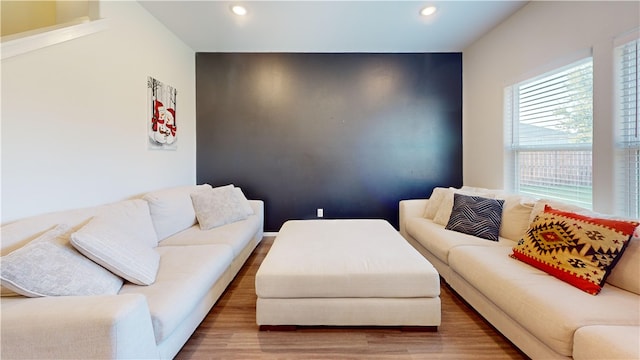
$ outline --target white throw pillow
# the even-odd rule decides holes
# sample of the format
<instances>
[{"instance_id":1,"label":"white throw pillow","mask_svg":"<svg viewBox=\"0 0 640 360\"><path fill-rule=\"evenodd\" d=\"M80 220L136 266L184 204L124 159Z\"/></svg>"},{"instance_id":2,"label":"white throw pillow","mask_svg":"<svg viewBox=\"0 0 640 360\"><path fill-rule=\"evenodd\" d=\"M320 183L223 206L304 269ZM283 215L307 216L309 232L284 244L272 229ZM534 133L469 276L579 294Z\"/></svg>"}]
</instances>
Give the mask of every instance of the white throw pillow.
<instances>
[{"instance_id":1,"label":"white throw pillow","mask_svg":"<svg viewBox=\"0 0 640 360\"><path fill-rule=\"evenodd\" d=\"M501 226L499 235L504 238L506 238L517 242L523 237L528 229L530 222L530 215L534 207L535 201L533 198L513 194L514 195L500 195L496 198L505 200L503 207Z\"/></svg>"},{"instance_id":2,"label":"white throw pillow","mask_svg":"<svg viewBox=\"0 0 640 360\"><path fill-rule=\"evenodd\" d=\"M248 215L232 185L228 185L209 189L199 190L191 194L194 209L201 229L207 230L227 224L246 219Z\"/></svg>"},{"instance_id":3,"label":"white throw pillow","mask_svg":"<svg viewBox=\"0 0 640 360\"><path fill-rule=\"evenodd\" d=\"M433 220L443 200L450 188L437 187L432 190L432 193L427 203L423 217L428 219Z\"/></svg>"},{"instance_id":4,"label":"white throw pillow","mask_svg":"<svg viewBox=\"0 0 640 360\"><path fill-rule=\"evenodd\" d=\"M254 211L246 197L242 191L239 187L235 187L234 189L235 195L236 193L237 200L247 216L253 215Z\"/></svg>"},{"instance_id":5,"label":"white throw pillow","mask_svg":"<svg viewBox=\"0 0 640 360\"><path fill-rule=\"evenodd\" d=\"M146 218L141 214L134 214L128 212L108 211L96 216L80 229L71 235L71 243L76 249L89 258L112 272L135 284L144 285L152 284L155 280L161 256L153 249L154 245L147 239L138 238L143 234L155 233L148 212ZM141 200L132 200L131 202L145 202ZM128 208L130 204L125 204L122 208Z\"/></svg>"},{"instance_id":6,"label":"white throw pillow","mask_svg":"<svg viewBox=\"0 0 640 360\"><path fill-rule=\"evenodd\" d=\"M88 295L100 295L117 294L123 283L122 279L116 276L80 254L69 244L69 228L65 225L58 225L22 247L1 258L1 279L3 286L17 293L28 297Z\"/></svg>"},{"instance_id":7,"label":"white throw pillow","mask_svg":"<svg viewBox=\"0 0 640 360\"><path fill-rule=\"evenodd\" d=\"M142 196L148 203L154 227L160 241L176 233L186 229L196 224L197 220L190 194L196 190L211 189L209 184L197 185L176 187L150 192Z\"/></svg>"},{"instance_id":8,"label":"white throw pillow","mask_svg":"<svg viewBox=\"0 0 640 360\"><path fill-rule=\"evenodd\" d=\"M636 228L634 236L630 240L625 251L615 266L611 271L610 275L605 281L615 286L640 295L640 281L638 281L638 274L640 274L640 227Z\"/></svg>"}]
</instances>

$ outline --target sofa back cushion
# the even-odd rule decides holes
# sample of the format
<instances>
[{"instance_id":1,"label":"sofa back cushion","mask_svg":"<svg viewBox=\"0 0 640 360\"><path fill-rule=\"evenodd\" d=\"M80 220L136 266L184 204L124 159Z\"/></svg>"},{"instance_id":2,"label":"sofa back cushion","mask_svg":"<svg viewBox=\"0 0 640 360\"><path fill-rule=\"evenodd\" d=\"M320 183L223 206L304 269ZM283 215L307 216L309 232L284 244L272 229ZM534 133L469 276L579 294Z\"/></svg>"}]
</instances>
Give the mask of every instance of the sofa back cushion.
<instances>
[{"instance_id":1,"label":"sofa back cushion","mask_svg":"<svg viewBox=\"0 0 640 360\"><path fill-rule=\"evenodd\" d=\"M114 229L121 233L125 234L134 241L143 246L151 248L156 247L158 243L158 239L150 213L150 209L148 203L141 199L133 199L106 205L98 210L96 215L92 218L91 222L95 222L99 220L107 227Z\"/></svg>"},{"instance_id":2,"label":"sofa back cushion","mask_svg":"<svg viewBox=\"0 0 640 360\"><path fill-rule=\"evenodd\" d=\"M640 228L637 228L634 235L628 244L626 249L613 269L606 281L608 283L615 286L640 295Z\"/></svg>"},{"instance_id":3,"label":"sofa back cushion","mask_svg":"<svg viewBox=\"0 0 640 360\"><path fill-rule=\"evenodd\" d=\"M30 242L52 228L59 224L65 224L72 228L79 226L85 223L98 212L101 207L90 207L77 209L60 211L36 215L5 224L0 229L1 237L0 246L1 244L0 256L6 255Z\"/></svg>"},{"instance_id":4,"label":"sofa back cushion","mask_svg":"<svg viewBox=\"0 0 640 360\"><path fill-rule=\"evenodd\" d=\"M533 209L535 203L534 199L519 195L507 194L505 195L499 195L495 198L504 200L501 225L499 234L500 236L517 242L525 235L530 223L530 215Z\"/></svg>"},{"instance_id":5,"label":"sofa back cushion","mask_svg":"<svg viewBox=\"0 0 640 360\"><path fill-rule=\"evenodd\" d=\"M433 220L438 211L443 200L449 190L448 188L438 187L433 189L423 215L427 219Z\"/></svg>"},{"instance_id":6,"label":"sofa back cushion","mask_svg":"<svg viewBox=\"0 0 640 360\"><path fill-rule=\"evenodd\" d=\"M156 233L160 241L176 233L186 229L196 224L197 220L190 194L198 189L212 188L207 184L202 185L197 185L176 187L150 192L144 195L142 198L148 202L151 216Z\"/></svg>"},{"instance_id":7,"label":"sofa back cushion","mask_svg":"<svg viewBox=\"0 0 640 360\"><path fill-rule=\"evenodd\" d=\"M577 214L593 217L610 217L605 215L599 214L585 208L555 200L542 198L536 201L530 215L529 222L533 222L536 216L543 212L546 206L549 206L557 210L576 213Z\"/></svg>"}]
</instances>

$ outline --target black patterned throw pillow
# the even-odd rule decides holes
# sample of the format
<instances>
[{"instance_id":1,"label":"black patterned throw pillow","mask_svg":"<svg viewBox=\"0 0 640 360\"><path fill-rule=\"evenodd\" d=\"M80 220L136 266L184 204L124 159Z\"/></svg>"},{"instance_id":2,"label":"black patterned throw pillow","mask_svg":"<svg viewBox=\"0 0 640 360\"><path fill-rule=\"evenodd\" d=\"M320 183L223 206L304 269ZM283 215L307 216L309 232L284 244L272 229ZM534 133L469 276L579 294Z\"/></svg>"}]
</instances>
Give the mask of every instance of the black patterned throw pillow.
<instances>
[{"instance_id":1,"label":"black patterned throw pillow","mask_svg":"<svg viewBox=\"0 0 640 360\"><path fill-rule=\"evenodd\" d=\"M498 241L498 235L500 229L504 200L493 199L477 196L471 196L460 194L454 194L454 202L451 215L445 228L451 230L467 234L494 241Z\"/></svg>"}]
</instances>

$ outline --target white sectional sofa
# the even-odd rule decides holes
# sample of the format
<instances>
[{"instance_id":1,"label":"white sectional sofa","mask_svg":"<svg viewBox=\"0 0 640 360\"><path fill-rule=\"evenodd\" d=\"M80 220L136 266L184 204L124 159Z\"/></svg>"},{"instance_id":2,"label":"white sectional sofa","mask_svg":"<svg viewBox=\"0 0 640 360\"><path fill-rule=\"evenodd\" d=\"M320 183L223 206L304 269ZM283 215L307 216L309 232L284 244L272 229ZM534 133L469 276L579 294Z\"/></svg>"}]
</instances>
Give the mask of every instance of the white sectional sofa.
<instances>
[{"instance_id":1,"label":"white sectional sofa","mask_svg":"<svg viewBox=\"0 0 640 360\"><path fill-rule=\"evenodd\" d=\"M434 199L435 191L429 199L415 199L399 201L400 233L435 266L446 283L453 289L500 332L527 355L533 359L570 358L579 359L640 359L640 240L637 228L598 295L592 295L511 256L514 248L525 234L539 209L546 203L562 210L591 215L599 215L580 208L546 200L536 200L497 191L464 187L460 190L448 189L441 192L455 192L500 199L504 202L498 241L493 241L444 228L449 224L445 213L445 221L435 216L444 212L433 208L436 202L442 207L451 209L451 200Z\"/></svg>"},{"instance_id":2,"label":"white sectional sofa","mask_svg":"<svg viewBox=\"0 0 640 360\"><path fill-rule=\"evenodd\" d=\"M151 238L151 245L139 251L147 253L151 265L156 258L157 271L150 285L139 285L116 277L117 293L103 295L52 296L28 297L13 294L4 286L1 301L1 343L0 358L5 359L61 359L65 358L92 359L134 359L173 358L179 351L216 302L263 237L263 201L246 199L244 219L203 231L198 223L191 197L192 192L212 188L206 185L169 188L148 193L138 198L101 206L57 212L23 219L1 227L3 266L8 265L8 255L23 249L35 239L42 242L42 237L57 229L59 224L66 224L74 233L66 237L72 241L90 224L98 219L117 236L129 230L133 243L146 236ZM132 265L130 270L143 272L146 259ZM139 256L135 250L123 252L123 258ZM64 251L75 252L68 244ZM66 271L64 263L60 268L60 273ZM42 281L56 281L44 276ZM75 259L82 256L74 252Z\"/></svg>"}]
</instances>

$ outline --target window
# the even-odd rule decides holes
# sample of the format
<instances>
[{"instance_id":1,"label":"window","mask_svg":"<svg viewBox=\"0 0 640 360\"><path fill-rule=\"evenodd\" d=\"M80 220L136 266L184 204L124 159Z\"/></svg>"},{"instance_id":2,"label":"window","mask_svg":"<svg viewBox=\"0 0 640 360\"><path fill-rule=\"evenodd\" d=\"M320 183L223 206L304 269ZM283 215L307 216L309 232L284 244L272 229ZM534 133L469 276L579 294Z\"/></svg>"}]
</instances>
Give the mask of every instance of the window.
<instances>
[{"instance_id":1,"label":"window","mask_svg":"<svg viewBox=\"0 0 640 360\"><path fill-rule=\"evenodd\" d=\"M639 40L636 39L616 48L616 122L617 128L616 141L616 210L621 215L640 219L640 128L638 116L639 78L638 72L639 66Z\"/></svg>"},{"instance_id":2,"label":"window","mask_svg":"<svg viewBox=\"0 0 640 360\"><path fill-rule=\"evenodd\" d=\"M505 93L507 136L507 150L509 167L507 183L513 191L539 198L550 198L592 209L592 112L593 70L591 57L509 87Z\"/></svg>"}]
</instances>

